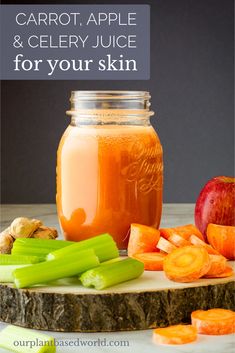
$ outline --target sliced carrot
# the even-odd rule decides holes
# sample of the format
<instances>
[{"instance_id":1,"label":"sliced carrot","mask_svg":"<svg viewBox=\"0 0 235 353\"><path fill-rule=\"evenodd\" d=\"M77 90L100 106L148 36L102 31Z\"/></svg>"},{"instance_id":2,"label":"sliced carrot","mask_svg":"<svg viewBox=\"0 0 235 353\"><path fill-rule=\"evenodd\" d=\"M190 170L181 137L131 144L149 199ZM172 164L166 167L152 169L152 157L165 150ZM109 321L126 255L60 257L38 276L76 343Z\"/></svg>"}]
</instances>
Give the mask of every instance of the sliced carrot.
<instances>
[{"instance_id":1,"label":"sliced carrot","mask_svg":"<svg viewBox=\"0 0 235 353\"><path fill-rule=\"evenodd\" d=\"M165 251L161 250L160 249L159 253L164 255L168 255L167 254ZM158 248L157 250L159 250Z\"/></svg>"},{"instance_id":2,"label":"sliced carrot","mask_svg":"<svg viewBox=\"0 0 235 353\"><path fill-rule=\"evenodd\" d=\"M152 252L157 251L156 246L160 237L160 233L157 229L143 225L133 223L131 226L130 235L128 245L128 256L132 256L137 253L150 252Z\"/></svg>"},{"instance_id":3,"label":"sliced carrot","mask_svg":"<svg viewBox=\"0 0 235 353\"><path fill-rule=\"evenodd\" d=\"M220 253L228 259L233 260L235 259L235 227L233 226L226 226L213 224L209 224L207 228L207 238L209 243Z\"/></svg>"},{"instance_id":4,"label":"sliced carrot","mask_svg":"<svg viewBox=\"0 0 235 353\"><path fill-rule=\"evenodd\" d=\"M232 276L234 273L233 268L230 266L226 266L224 271L221 273L212 275L208 275L208 272L205 276L204 274L204 278L224 278Z\"/></svg>"},{"instance_id":5,"label":"sliced carrot","mask_svg":"<svg viewBox=\"0 0 235 353\"><path fill-rule=\"evenodd\" d=\"M211 262L211 264L209 270L206 274L208 276L212 276L217 275L224 272L226 268L227 263L226 263L227 261L225 257L221 255L209 255Z\"/></svg>"},{"instance_id":6,"label":"sliced carrot","mask_svg":"<svg viewBox=\"0 0 235 353\"><path fill-rule=\"evenodd\" d=\"M154 270L158 271L162 271L163 269L163 262L166 256L166 255L156 252L149 252L147 253L141 253L133 255L133 257L140 261L144 263L144 269L147 270L154 271Z\"/></svg>"},{"instance_id":7,"label":"sliced carrot","mask_svg":"<svg viewBox=\"0 0 235 353\"><path fill-rule=\"evenodd\" d=\"M191 235L189 239L191 244L198 246L204 247L207 250L208 254L216 255L220 255L220 253L218 251L211 247L212 246L206 243L200 239L195 235Z\"/></svg>"},{"instance_id":8,"label":"sliced carrot","mask_svg":"<svg viewBox=\"0 0 235 353\"><path fill-rule=\"evenodd\" d=\"M196 340L197 338L197 332L196 328L191 325L173 325L175 326L171 326L164 328L159 328L154 330L153 333L153 341L159 344L184 344L192 342Z\"/></svg>"},{"instance_id":9,"label":"sliced carrot","mask_svg":"<svg viewBox=\"0 0 235 353\"><path fill-rule=\"evenodd\" d=\"M192 324L197 330L198 333L210 335L221 335L233 333L235 332L235 312L224 309L217 308L211 309L206 311L202 310L193 311L191 315Z\"/></svg>"},{"instance_id":10,"label":"sliced carrot","mask_svg":"<svg viewBox=\"0 0 235 353\"><path fill-rule=\"evenodd\" d=\"M157 249L161 250L168 254L172 252L172 251L176 249L176 246L169 242L169 241L162 237L161 236L157 244Z\"/></svg>"},{"instance_id":11,"label":"sliced carrot","mask_svg":"<svg viewBox=\"0 0 235 353\"><path fill-rule=\"evenodd\" d=\"M187 240L185 239L181 236L177 234L172 234L168 239L169 241L177 247L179 247L188 246L192 244Z\"/></svg>"},{"instance_id":12,"label":"sliced carrot","mask_svg":"<svg viewBox=\"0 0 235 353\"><path fill-rule=\"evenodd\" d=\"M163 228L159 229L160 231L160 235L167 239L173 234L177 234L184 238L184 239L188 240L191 235L194 234L200 238L200 239L204 240L204 236L203 235L195 225L191 224L187 224L187 225L180 226L172 228Z\"/></svg>"},{"instance_id":13,"label":"sliced carrot","mask_svg":"<svg viewBox=\"0 0 235 353\"><path fill-rule=\"evenodd\" d=\"M167 277L171 280L178 282L191 282L196 280L205 275L208 271L210 267L210 258L208 253L205 248L201 247L197 247L190 245L192 246L187 246L180 248L178 248L167 255L164 261L163 268Z\"/></svg>"}]
</instances>

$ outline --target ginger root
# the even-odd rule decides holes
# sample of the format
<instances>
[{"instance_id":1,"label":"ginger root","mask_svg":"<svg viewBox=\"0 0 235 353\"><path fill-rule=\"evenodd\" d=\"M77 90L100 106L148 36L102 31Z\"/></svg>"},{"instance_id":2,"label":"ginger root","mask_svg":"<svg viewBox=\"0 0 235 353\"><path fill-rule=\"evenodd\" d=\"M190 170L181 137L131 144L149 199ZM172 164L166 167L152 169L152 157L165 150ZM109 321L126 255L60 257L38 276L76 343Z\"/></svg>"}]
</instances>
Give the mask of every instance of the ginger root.
<instances>
[{"instance_id":1,"label":"ginger root","mask_svg":"<svg viewBox=\"0 0 235 353\"><path fill-rule=\"evenodd\" d=\"M33 233L32 238L49 239L53 239L57 238L58 234L56 229L51 227L41 226L36 230L37 231Z\"/></svg>"},{"instance_id":2,"label":"ginger root","mask_svg":"<svg viewBox=\"0 0 235 353\"><path fill-rule=\"evenodd\" d=\"M31 219L22 217L18 217L20 218L17 218L11 223L10 228L10 233L15 239L20 238L24 238L31 237L34 232L42 225L42 222L41 221L36 219Z\"/></svg>"},{"instance_id":3,"label":"ginger root","mask_svg":"<svg viewBox=\"0 0 235 353\"><path fill-rule=\"evenodd\" d=\"M10 254L13 244L14 240L10 234L9 231L10 226L3 231L0 234L0 253L5 254Z\"/></svg>"},{"instance_id":4,"label":"ginger root","mask_svg":"<svg viewBox=\"0 0 235 353\"><path fill-rule=\"evenodd\" d=\"M40 220L35 219L31 219L23 217L19 217L14 219L10 226L0 233L0 254L6 253L10 255L15 239L20 238L30 238L28 237L43 239L56 239L58 235L56 228L48 227L44 226Z\"/></svg>"}]
</instances>

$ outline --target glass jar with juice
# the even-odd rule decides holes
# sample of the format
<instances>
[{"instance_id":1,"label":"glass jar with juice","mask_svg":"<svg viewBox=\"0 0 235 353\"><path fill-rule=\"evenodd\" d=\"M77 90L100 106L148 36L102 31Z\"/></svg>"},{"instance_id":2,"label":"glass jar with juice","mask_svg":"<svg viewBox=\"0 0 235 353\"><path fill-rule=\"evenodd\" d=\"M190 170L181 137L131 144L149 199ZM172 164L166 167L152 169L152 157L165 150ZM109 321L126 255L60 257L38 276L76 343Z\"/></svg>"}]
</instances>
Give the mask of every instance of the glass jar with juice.
<instances>
[{"instance_id":1,"label":"glass jar with juice","mask_svg":"<svg viewBox=\"0 0 235 353\"><path fill-rule=\"evenodd\" d=\"M129 231L131 223L138 223L155 227L159 226L162 208L163 167L162 154L162 147L157 134L150 123L150 116L154 115L149 109L150 93L139 91L73 91L71 97L71 108L67 113L71 118L71 122L62 136L57 153L57 192L56 196L58 215L65 239L75 241L81 240L104 233L110 233L121 251L127 249Z\"/></svg>"}]
</instances>

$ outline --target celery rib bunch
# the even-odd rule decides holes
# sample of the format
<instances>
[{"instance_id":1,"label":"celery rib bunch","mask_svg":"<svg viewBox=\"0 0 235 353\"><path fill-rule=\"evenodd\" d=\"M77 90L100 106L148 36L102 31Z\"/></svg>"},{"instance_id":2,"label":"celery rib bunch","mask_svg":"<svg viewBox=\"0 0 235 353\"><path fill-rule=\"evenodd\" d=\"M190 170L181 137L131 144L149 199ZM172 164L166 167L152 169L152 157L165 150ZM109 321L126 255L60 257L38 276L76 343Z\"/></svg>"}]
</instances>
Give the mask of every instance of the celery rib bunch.
<instances>
[{"instance_id":1,"label":"celery rib bunch","mask_svg":"<svg viewBox=\"0 0 235 353\"><path fill-rule=\"evenodd\" d=\"M100 262L118 257L118 250L116 244L113 239L109 234L102 234L102 235L78 242L79 243L70 243L65 242L67 246L54 245L54 243L63 243L63 241L49 240L40 240L35 242L31 238L31 242L23 242L31 248L35 248L34 255L36 252L40 258L45 253L47 243L49 251L53 248L58 250L53 251L47 255L47 260L33 265L26 268L18 268L13 272L14 282L17 288L23 288L38 284L42 284L67 277L78 275L92 268L99 266ZM19 251L19 246L22 247L21 243L17 248Z\"/></svg>"},{"instance_id":2,"label":"celery rib bunch","mask_svg":"<svg viewBox=\"0 0 235 353\"><path fill-rule=\"evenodd\" d=\"M144 268L143 264L137 260L129 258L124 260L120 260L117 246L112 237L108 234L104 234L78 242L72 242L53 240L27 239L17 239L13 245L13 255L4 255L0 256L0 282L14 282L17 288L23 288L35 285L42 285L55 280L76 276L79 276L80 280L85 287L94 287L97 289L103 289L119 283L139 277L143 272Z\"/></svg>"}]
</instances>

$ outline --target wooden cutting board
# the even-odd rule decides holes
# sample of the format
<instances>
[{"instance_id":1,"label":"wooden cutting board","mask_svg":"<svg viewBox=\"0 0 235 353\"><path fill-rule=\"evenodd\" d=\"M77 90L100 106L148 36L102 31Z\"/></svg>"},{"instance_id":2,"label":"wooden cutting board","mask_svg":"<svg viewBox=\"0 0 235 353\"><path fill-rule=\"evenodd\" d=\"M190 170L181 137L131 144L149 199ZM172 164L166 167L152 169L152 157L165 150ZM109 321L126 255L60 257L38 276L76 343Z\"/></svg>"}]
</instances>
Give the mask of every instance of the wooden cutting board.
<instances>
[{"instance_id":1,"label":"wooden cutting board","mask_svg":"<svg viewBox=\"0 0 235 353\"><path fill-rule=\"evenodd\" d=\"M124 283L102 291L83 288L76 279L67 279L61 280L47 286L36 287L29 289L17 289L9 284L0 284L0 320L11 324L37 329L57 331L84 332L138 330L151 328L173 324L190 322L190 314L193 310L220 307L235 310L234 293L234 284L235 276L221 279L201 279L192 283L176 283L168 280L162 272L146 271L141 278Z\"/></svg>"}]
</instances>

